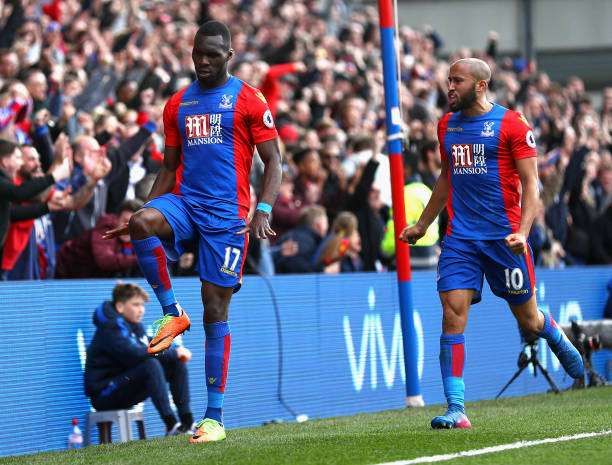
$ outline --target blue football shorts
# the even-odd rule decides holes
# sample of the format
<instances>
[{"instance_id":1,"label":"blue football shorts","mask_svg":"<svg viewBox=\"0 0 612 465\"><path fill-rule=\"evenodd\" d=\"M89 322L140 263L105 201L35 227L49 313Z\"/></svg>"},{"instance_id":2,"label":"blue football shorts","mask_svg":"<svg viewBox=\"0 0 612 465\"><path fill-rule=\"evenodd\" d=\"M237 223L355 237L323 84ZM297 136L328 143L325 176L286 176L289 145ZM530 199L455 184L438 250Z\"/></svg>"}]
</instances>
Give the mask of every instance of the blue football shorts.
<instances>
[{"instance_id":1,"label":"blue football shorts","mask_svg":"<svg viewBox=\"0 0 612 465\"><path fill-rule=\"evenodd\" d=\"M492 291L495 295L504 299L511 305L519 305L528 301L535 293L535 274L531 248L524 254L517 255L512 252L503 239L497 240L468 240L447 236L442 243L442 250L438 264L437 283L437 288L439 292L461 289L472 289L476 291L471 303L477 303L481 300L481 296L484 274Z\"/></svg>"},{"instance_id":2,"label":"blue football shorts","mask_svg":"<svg viewBox=\"0 0 612 465\"><path fill-rule=\"evenodd\" d=\"M223 287L232 287L236 293L241 286L242 272L248 245L248 234L235 234L246 225L244 220L239 218L231 219L221 217L207 211L203 208L188 202L183 196L168 193L153 199L145 204L144 208L154 208L162 214L174 232L174 242L162 241L168 259L175 261L184 253L186 243L197 243L198 251L197 269L201 280Z\"/></svg>"}]
</instances>

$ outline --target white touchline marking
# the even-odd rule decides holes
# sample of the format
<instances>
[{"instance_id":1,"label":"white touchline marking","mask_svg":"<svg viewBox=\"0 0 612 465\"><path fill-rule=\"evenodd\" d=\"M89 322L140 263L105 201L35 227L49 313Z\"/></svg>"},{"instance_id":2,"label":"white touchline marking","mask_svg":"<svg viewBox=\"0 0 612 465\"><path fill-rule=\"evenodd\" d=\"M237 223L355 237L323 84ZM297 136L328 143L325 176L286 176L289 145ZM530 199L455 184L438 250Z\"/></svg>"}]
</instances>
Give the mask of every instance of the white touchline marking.
<instances>
[{"instance_id":1,"label":"white touchline marking","mask_svg":"<svg viewBox=\"0 0 612 465\"><path fill-rule=\"evenodd\" d=\"M598 432L582 433L578 434L530 441L519 441L514 443L504 444L478 449L474 449L455 453L421 457L409 460L404 460L382 463L376 465L410 465L414 464L439 462L451 460L457 458L482 455L492 453L508 450L524 448L544 444L554 443L581 439L612 434L612 430L606 430Z\"/></svg>"}]
</instances>

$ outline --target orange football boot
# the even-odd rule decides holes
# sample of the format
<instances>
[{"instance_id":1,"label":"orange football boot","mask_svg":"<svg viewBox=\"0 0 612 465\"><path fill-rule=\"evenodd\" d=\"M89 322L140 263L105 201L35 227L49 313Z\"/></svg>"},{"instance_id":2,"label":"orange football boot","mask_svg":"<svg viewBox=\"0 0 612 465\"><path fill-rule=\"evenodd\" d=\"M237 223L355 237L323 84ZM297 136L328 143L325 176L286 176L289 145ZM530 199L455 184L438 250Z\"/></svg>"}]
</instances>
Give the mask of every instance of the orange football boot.
<instances>
[{"instance_id":1,"label":"orange football boot","mask_svg":"<svg viewBox=\"0 0 612 465\"><path fill-rule=\"evenodd\" d=\"M166 315L154 322L154 327L155 335L148 345L147 352L152 355L157 354L169 348L174 338L180 335L185 331L190 329L190 319L184 310L178 304L177 306L180 311L180 316Z\"/></svg>"}]
</instances>

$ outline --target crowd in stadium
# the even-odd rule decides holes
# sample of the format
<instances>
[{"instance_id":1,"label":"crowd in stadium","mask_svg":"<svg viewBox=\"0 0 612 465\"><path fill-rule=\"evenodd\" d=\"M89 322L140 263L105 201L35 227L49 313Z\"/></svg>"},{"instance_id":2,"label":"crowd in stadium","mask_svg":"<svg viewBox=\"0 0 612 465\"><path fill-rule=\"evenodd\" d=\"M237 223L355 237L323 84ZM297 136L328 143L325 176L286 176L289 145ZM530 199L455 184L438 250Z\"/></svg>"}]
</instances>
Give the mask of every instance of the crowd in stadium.
<instances>
[{"instance_id":1,"label":"crowd in stadium","mask_svg":"<svg viewBox=\"0 0 612 465\"><path fill-rule=\"evenodd\" d=\"M163 109L168 97L194 80L191 57L192 40L199 23L214 18L231 26L234 54L231 73L263 91L272 110L283 149L283 181L271 215L276 241L252 241L246 271L270 273L380 271L395 267L388 160L385 155L384 98L377 12L372 6L351 7L350 2L248 1L200 1L106 0L9 0L0 3L0 177L0 212L8 224L0 226L0 236L5 235L1 265L2 279L27 279L132 276L140 274L128 236L104 241L102 233L128 220L145 200L163 159ZM483 39L483 50L459 49L449 57L441 57L443 39L433 29L400 26L401 108L408 138L404 153L408 221L415 221L426 203L441 167L435 123L447 111L446 84L449 62L472 55L486 60L494 71L490 88L492 101L522 112L534 129L538 147L538 164L541 187L541 207L529 239L538 265L551 267L612 262L612 88L604 89L601 106L594 106L579 76L562 83L554 82L532 62L499 55L495 32ZM443 217L413 249L416 265L433 267L446 222ZM189 251L174 266L174 275L193 274L195 259ZM256 159L252 175L253 209L260 186L262 165Z\"/></svg>"}]
</instances>

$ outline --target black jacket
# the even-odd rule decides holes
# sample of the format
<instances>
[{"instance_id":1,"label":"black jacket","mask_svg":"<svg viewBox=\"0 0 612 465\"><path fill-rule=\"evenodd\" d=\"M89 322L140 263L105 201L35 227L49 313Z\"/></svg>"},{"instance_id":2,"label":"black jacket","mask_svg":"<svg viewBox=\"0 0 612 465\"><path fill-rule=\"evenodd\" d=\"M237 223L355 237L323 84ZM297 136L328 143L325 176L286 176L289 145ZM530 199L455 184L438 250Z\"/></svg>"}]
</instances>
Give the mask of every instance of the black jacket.
<instances>
[{"instance_id":1,"label":"black jacket","mask_svg":"<svg viewBox=\"0 0 612 465\"><path fill-rule=\"evenodd\" d=\"M52 175L47 175L29 180L24 182L19 186L15 185L12 181L4 172L0 170L0 251L5 240L10 218L10 203L24 201L30 199L54 184L54 179Z\"/></svg>"},{"instance_id":2,"label":"black jacket","mask_svg":"<svg viewBox=\"0 0 612 465\"><path fill-rule=\"evenodd\" d=\"M360 255L363 261L363 271L376 271L376 261L381 258L380 245L384 236L385 222L380 212L374 210L369 206L368 197L374 181L379 162L374 160L369 160L365 166L359 182L352 196L349 197L347 204L347 209L355 214L358 220L358 229L361 239L362 248Z\"/></svg>"},{"instance_id":3,"label":"black jacket","mask_svg":"<svg viewBox=\"0 0 612 465\"><path fill-rule=\"evenodd\" d=\"M148 340L143 325L130 323L121 316L110 301L106 301L95 310L93 317L93 321L97 329L87 351L87 357L84 376L85 394L90 397L96 396L106 387L111 380L125 371L137 365L148 358L147 349ZM177 357L176 348L172 347L159 357Z\"/></svg>"}]
</instances>

